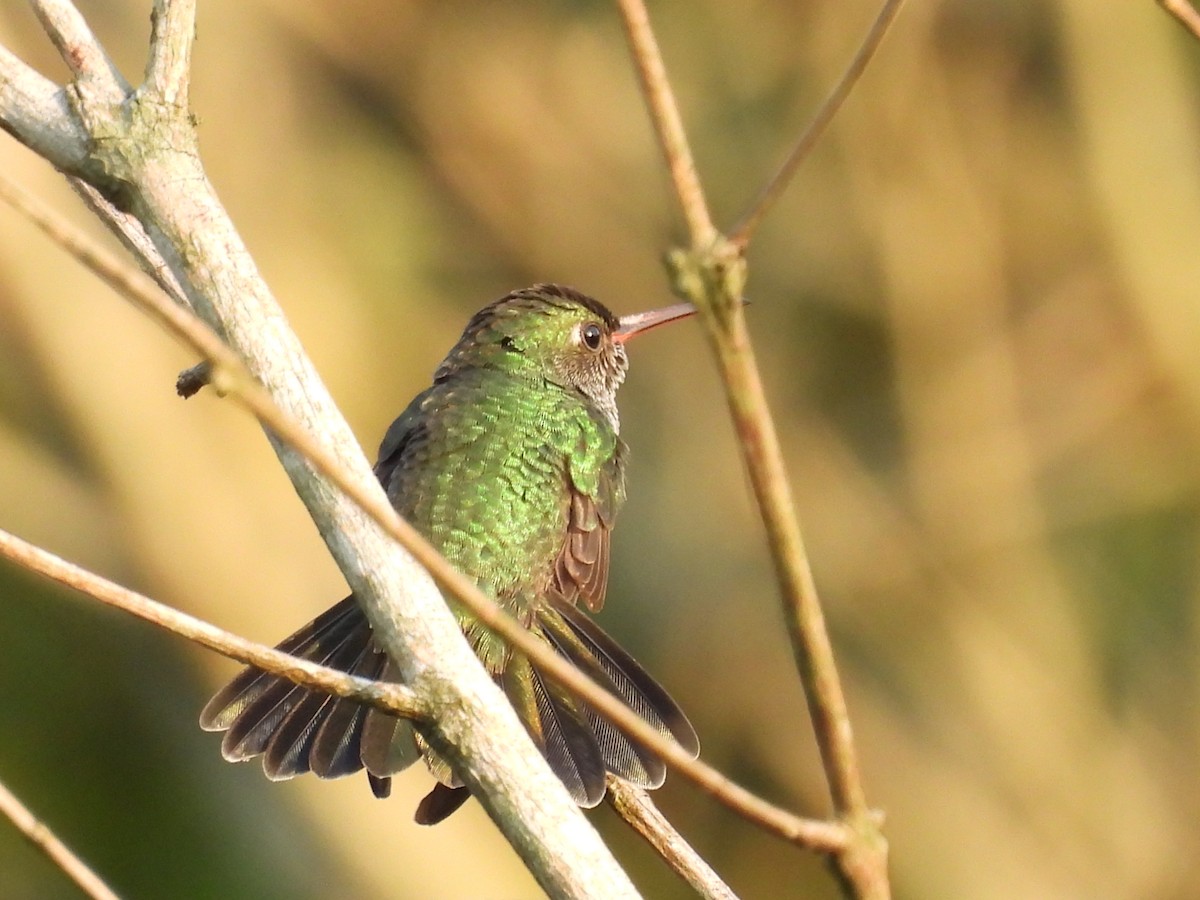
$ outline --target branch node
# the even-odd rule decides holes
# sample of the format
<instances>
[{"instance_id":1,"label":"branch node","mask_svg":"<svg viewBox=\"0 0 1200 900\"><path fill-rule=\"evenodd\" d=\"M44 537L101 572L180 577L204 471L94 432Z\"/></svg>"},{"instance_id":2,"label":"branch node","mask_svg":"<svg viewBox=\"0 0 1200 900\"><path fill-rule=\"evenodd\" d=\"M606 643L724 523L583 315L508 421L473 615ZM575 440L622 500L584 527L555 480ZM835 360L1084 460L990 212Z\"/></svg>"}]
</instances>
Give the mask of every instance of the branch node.
<instances>
[{"instance_id":1,"label":"branch node","mask_svg":"<svg viewBox=\"0 0 1200 900\"><path fill-rule=\"evenodd\" d=\"M181 398L188 399L197 393L212 380L212 365L210 361L204 360L184 370L177 376L176 385L176 392Z\"/></svg>"}]
</instances>

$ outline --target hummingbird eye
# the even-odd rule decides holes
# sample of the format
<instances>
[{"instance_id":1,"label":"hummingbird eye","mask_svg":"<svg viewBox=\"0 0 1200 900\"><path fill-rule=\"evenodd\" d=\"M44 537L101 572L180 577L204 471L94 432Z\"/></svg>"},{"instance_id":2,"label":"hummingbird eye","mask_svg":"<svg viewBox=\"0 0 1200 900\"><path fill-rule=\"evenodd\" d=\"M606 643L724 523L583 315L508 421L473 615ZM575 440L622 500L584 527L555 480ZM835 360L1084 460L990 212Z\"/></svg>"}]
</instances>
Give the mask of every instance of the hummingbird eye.
<instances>
[{"instance_id":1,"label":"hummingbird eye","mask_svg":"<svg viewBox=\"0 0 1200 900\"><path fill-rule=\"evenodd\" d=\"M581 329L580 334L582 341L589 349L594 351L599 349L602 343L603 333L600 327L595 323L588 323Z\"/></svg>"}]
</instances>

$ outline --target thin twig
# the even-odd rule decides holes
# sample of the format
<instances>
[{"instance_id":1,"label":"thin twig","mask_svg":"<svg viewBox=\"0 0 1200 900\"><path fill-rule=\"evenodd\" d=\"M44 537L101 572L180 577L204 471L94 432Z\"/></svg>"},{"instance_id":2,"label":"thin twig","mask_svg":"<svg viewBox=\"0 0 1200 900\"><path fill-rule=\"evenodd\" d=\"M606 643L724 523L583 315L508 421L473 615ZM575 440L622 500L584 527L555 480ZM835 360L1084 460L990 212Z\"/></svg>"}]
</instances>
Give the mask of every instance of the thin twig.
<instances>
[{"instance_id":1,"label":"thin twig","mask_svg":"<svg viewBox=\"0 0 1200 900\"><path fill-rule=\"evenodd\" d=\"M26 839L46 856L92 900L119 900L118 896L77 856L42 822L9 791L4 783L0 781L0 813L9 819Z\"/></svg>"},{"instance_id":2,"label":"thin twig","mask_svg":"<svg viewBox=\"0 0 1200 900\"><path fill-rule=\"evenodd\" d=\"M820 602L797 518L780 447L741 309L736 309L731 319L728 333L718 332L713 339L730 409L761 516L764 522L794 648L835 808L839 815L858 819L868 814L846 705Z\"/></svg>"},{"instance_id":3,"label":"thin twig","mask_svg":"<svg viewBox=\"0 0 1200 900\"><path fill-rule=\"evenodd\" d=\"M703 191L661 55L643 0L617 0L619 5L644 94L688 227L693 247L708 247L717 236L704 196Z\"/></svg>"},{"instance_id":4,"label":"thin twig","mask_svg":"<svg viewBox=\"0 0 1200 900\"><path fill-rule=\"evenodd\" d=\"M235 635L121 586L0 529L0 556L119 610L126 612L228 657L278 675L309 688L362 702L404 718L423 719L429 715L413 691L399 684L371 681L301 659Z\"/></svg>"},{"instance_id":5,"label":"thin twig","mask_svg":"<svg viewBox=\"0 0 1200 900\"><path fill-rule=\"evenodd\" d=\"M855 55L837 83L797 141L785 161L732 230L729 239L734 246L744 251L762 220L786 190L796 172L818 142L869 64L899 11L904 0L886 0Z\"/></svg>"},{"instance_id":6,"label":"thin twig","mask_svg":"<svg viewBox=\"0 0 1200 900\"><path fill-rule=\"evenodd\" d=\"M670 867L688 883L705 900L737 900L737 896L703 858L678 832L654 804L648 792L610 774L608 781L607 802L639 835L648 842Z\"/></svg>"},{"instance_id":7,"label":"thin twig","mask_svg":"<svg viewBox=\"0 0 1200 900\"><path fill-rule=\"evenodd\" d=\"M847 889L860 900L886 900L890 895L887 867L887 845L879 830L879 819L867 806L842 687L799 526L780 449L745 322L742 292L746 273L744 247L715 234L701 242L694 230L692 248L667 254L676 289L696 305L715 354L742 454L767 533L784 613L835 809L848 831L848 843L834 858ZM633 0L618 0L627 21L633 54L642 75L656 129L677 150L667 158L691 161L686 137L673 105L660 103L656 98L672 96L642 4ZM680 201L686 209L705 204L700 189L676 180ZM688 221L712 222L706 208L691 212ZM638 30L628 26L631 16L637 15ZM652 71L662 83L645 76ZM860 51L864 61L871 55Z\"/></svg>"},{"instance_id":8,"label":"thin twig","mask_svg":"<svg viewBox=\"0 0 1200 900\"><path fill-rule=\"evenodd\" d=\"M616 698L530 633L456 569L386 502L376 502L376 495L347 474L335 458L280 409L245 370L240 361L200 319L164 299L141 274L128 269L68 223L0 176L0 198L13 205L102 279L183 342L214 363L213 385L258 417L279 438L307 458L318 471L338 487L413 555L445 590L463 602L486 625L531 659L541 671L576 693L624 731L654 751L679 772L739 815L788 841L826 853L837 853L846 846L846 829L840 824L798 817L757 797L708 765L692 758Z\"/></svg>"},{"instance_id":9,"label":"thin twig","mask_svg":"<svg viewBox=\"0 0 1200 900\"><path fill-rule=\"evenodd\" d=\"M1160 6L1170 14L1196 39L1200 41L1200 15L1187 0L1158 0Z\"/></svg>"}]
</instances>

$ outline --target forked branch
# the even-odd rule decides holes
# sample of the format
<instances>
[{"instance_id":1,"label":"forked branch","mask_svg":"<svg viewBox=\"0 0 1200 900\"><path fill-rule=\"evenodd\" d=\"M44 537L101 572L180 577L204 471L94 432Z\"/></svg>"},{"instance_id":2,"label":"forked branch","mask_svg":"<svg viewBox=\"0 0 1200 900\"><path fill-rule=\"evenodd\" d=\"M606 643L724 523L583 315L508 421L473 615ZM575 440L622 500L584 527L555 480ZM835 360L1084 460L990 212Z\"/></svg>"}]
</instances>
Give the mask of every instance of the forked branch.
<instances>
[{"instance_id":1,"label":"forked branch","mask_svg":"<svg viewBox=\"0 0 1200 900\"><path fill-rule=\"evenodd\" d=\"M755 796L703 762L696 760L618 700L532 635L460 573L384 501L378 502L328 451L287 414L283 413L247 372L235 355L194 315L168 301L136 273L131 272L108 253L68 223L0 176L0 198L17 208L105 282L212 364L214 386L263 421L278 438L306 456L313 464L399 542L408 548L447 591L467 605L480 620L530 657L543 672L579 695L630 735L645 744L694 783L749 820L791 842L832 853L845 845L846 835L842 825L799 818Z\"/></svg>"},{"instance_id":2,"label":"forked branch","mask_svg":"<svg viewBox=\"0 0 1200 900\"><path fill-rule=\"evenodd\" d=\"M866 65L898 9L899 0L887 0L870 34L836 89L793 150L781 171L768 183L731 240L714 230L666 73L642 0L618 0L648 107L689 228L690 246L667 254L676 291L697 305L715 356L742 453L769 541L785 618L836 813L848 829L849 843L833 856L844 885L853 897L880 900L889 897L886 842L879 830L879 819L867 805L845 700L825 622L794 507L782 453L766 399L744 314L745 250L757 224L774 203Z\"/></svg>"}]
</instances>

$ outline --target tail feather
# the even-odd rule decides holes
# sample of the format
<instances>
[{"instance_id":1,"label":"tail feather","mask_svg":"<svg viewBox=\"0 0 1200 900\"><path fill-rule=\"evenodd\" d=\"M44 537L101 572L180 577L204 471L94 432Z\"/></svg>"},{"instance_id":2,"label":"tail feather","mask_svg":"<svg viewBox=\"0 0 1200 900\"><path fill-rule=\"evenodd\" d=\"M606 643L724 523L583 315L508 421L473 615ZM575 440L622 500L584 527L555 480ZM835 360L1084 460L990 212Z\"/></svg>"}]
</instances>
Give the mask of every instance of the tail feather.
<instances>
[{"instance_id":1,"label":"tail feather","mask_svg":"<svg viewBox=\"0 0 1200 900\"><path fill-rule=\"evenodd\" d=\"M458 776L408 722L350 701L313 691L251 666L245 669L207 703L200 717L203 729L225 732L221 753L232 762L262 755L265 773L275 781L311 771L320 777L339 777L366 767L375 796L388 796L391 776L422 756L439 783L419 807L416 821L430 825L453 813L469 795ZM579 805L592 808L604 797L607 772L642 786L656 788L665 780L665 765L657 755L621 732L589 706L546 678L522 655L514 654L497 679L549 764ZM693 756L700 750L696 733L675 701L634 659L572 603L553 595L548 606L537 610L534 626L557 652L617 696L664 735L671 737ZM352 597L348 597L282 642L279 650L369 679L397 681L396 667L373 641L370 625Z\"/></svg>"},{"instance_id":2,"label":"tail feather","mask_svg":"<svg viewBox=\"0 0 1200 900\"><path fill-rule=\"evenodd\" d=\"M376 721L375 735L386 732L390 739L411 741L411 727L405 722L401 731L395 718L357 703L298 686L286 679L250 665L207 703L199 721L206 730L226 732L222 742L222 756L233 762L263 756L264 771L272 780L282 780L310 771L321 777L338 777L363 769L363 739L368 721ZM278 650L363 677L376 678L385 673L386 657L374 644L369 623L352 597L348 597L280 643ZM417 757L414 748L406 752L383 753L381 767L372 772L375 793L386 793L389 788L386 777L398 771Z\"/></svg>"},{"instance_id":3,"label":"tail feather","mask_svg":"<svg viewBox=\"0 0 1200 900\"><path fill-rule=\"evenodd\" d=\"M333 778L351 774L363 767L362 744L365 723L371 708L346 698L338 698L315 734L310 754L311 769L318 777ZM386 656L372 643L352 671L366 678L378 680L385 668Z\"/></svg>"},{"instance_id":4,"label":"tail feather","mask_svg":"<svg viewBox=\"0 0 1200 900\"><path fill-rule=\"evenodd\" d=\"M636 712L666 736L670 736L686 751L694 757L699 755L699 740L694 728L674 699L632 656L580 610L565 602L556 602L553 607L579 639L616 687L618 695ZM578 665L583 661L572 659Z\"/></svg>"},{"instance_id":5,"label":"tail feather","mask_svg":"<svg viewBox=\"0 0 1200 900\"><path fill-rule=\"evenodd\" d=\"M588 807L594 806L602 798L604 790L604 764L594 737L577 702L553 682L543 678L525 656L513 656L499 679L502 688L528 731L552 769L578 804Z\"/></svg>"},{"instance_id":6,"label":"tail feather","mask_svg":"<svg viewBox=\"0 0 1200 900\"><path fill-rule=\"evenodd\" d=\"M471 795L469 790L464 787L449 787L439 782L433 788L420 802L414 816L415 823L423 825L435 825L447 818L461 807Z\"/></svg>"},{"instance_id":7,"label":"tail feather","mask_svg":"<svg viewBox=\"0 0 1200 900\"><path fill-rule=\"evenodd\" d=\"M318 734L339 702L335 696L300 688L298 700L272 733L266 745L263 761L264 772L273 780L283 780L315 769L312 752ZM358 668L369 651L369 632L367 642L348 638L326 662L330 667L357 674Z\"/></svg>"},{"instance_id":8,"label":"tail feather","mask_svg":"<svg viewBox=\"0 0 1200 900\"><path fill-rule=\"evenodd\" d=\"M416 735L409 721L373 709L367 712L360 743L362 761L372 778L378 781L386 781L388 776L402 771L418 759L420 755L416 744ZM399 673L395 664L383 654L384 664L377 680L399 682Z\"/></svg>"},{"instance_id":9,"label":"tail feather","mask_svg":"<svg viewBox=\"0 0 1200 900\"><path fill-rule=\"evenodd\" d=\"M590 705L581 702L589 725L608 771L642 787L657 788L665 782L666 766L657 755L620 731ZM541 618L546 633L557 651L609 692L622 698L629 706L629 700L593 655L563 620L551 614ZM666 728L657 715L652 713L647 719L661 732Z\"/></svg>"},{"instance_id":10,"label":"tail feather","mask_svg":"<svg viewBox=\"0 0 1200 900\"><path fill-rule=\"evenodd\" d=\"M351 598L347 598L312 621L280 643L277 649L299 657L322 662L336 651L356 627L362 615ZM244 715L247 709L267 692L292 683L250 665L246 668L207 703L200 716L201 728L210 731L225 731Z\"/></svg>"},{"instance_id":11,"label":"tail feather","mask_svg":"<svg viewBox=\"0 0 1200 900\"><path fill-rule=\"evenodd\" d=\"M265 774L273 781L286 780L310 771L309 751L316 731L332 703L332 698L327 695L305 691L299 700L270 734L261 758Z\"/></svg>"},{"instance_id":12,"label":"tail feather","mask_svg":"<svg viewBox=\"0 0 1200 900\"><path fill-rule=\"evenodd\" d=\"M526 721L526 725L540 742L541 748L552 770L562 781L577 804L587 808L597 805L604 796L606 771L605 764L595 737L580 703L556 683L543 677L525 658L510 662L509 670L528 667L529 675L519 681L531 687L537 712L536 722Z\"/></svg>"}]
</instances>

